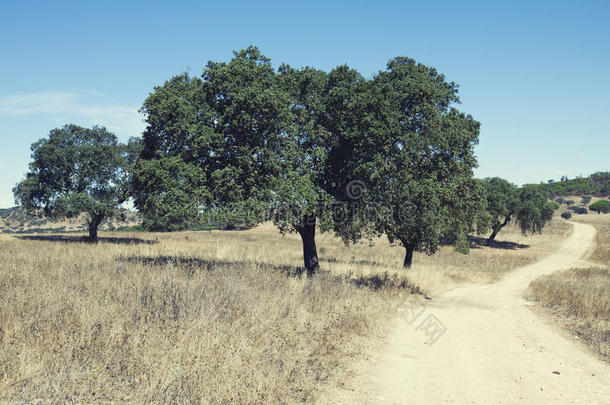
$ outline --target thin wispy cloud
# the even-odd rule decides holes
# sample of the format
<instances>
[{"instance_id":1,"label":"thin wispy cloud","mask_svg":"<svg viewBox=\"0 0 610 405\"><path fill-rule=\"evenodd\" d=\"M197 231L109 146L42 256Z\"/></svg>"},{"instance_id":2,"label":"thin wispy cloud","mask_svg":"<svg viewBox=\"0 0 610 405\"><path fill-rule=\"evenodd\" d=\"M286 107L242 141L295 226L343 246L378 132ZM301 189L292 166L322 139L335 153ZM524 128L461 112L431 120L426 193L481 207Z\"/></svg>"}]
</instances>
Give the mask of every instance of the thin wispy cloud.
<instances>
[{"instance_id":1,"label":"thin wispy cloud","mask_svg":"<svg viewBox=\"0 0 610 405\"><path fill-rule=\"evenodd\" d=\"M84 90L77 92L64 92L56 91L0 96L0 115L21 116L32 116L45 117L55 125L63 123L73 123L86 126L102 125L121 136L136 136L141 134L145 126L141 116L138 112L138 107L121 105L114 103L112 98L102 93L92 90Z\"/></svg>"}]
</instances>

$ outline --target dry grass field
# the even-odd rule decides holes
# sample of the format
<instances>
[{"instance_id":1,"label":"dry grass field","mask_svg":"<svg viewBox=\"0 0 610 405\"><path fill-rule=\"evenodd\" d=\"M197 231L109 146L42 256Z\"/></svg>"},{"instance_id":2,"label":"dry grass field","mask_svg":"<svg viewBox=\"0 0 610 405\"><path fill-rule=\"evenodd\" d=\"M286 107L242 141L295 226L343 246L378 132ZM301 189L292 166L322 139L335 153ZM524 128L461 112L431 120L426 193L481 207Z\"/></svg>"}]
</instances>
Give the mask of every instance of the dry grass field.
<instances>
[{"instance_id":1,"label":"dry grass field","mask_svg":"<svg viewBox=\"0 0 610 405\"><path fill-rule=\"evenodd\" d=\"M248 231L187 232L163 234L101 233L102 241L96 245L76 242L73 235L36 240L0 235L0 402L33 403L99 403L128 401L138 403L246 403L314 401L324 387L342 384L351 374L350 367L367 352L367 345L389 326L396 306L418 291L433 295L460 282L493 282L511 269L531 262L554 250L571 228L561 219L554 221L543 235L523 238L514 227L503 231L497 239L504 242L493 248L473 246L470 256L462 256L446 246L435 256L416 255L413 269L407 272L400 268L403 250L380 241L374 246L358 245L347 248L330 235L321 235L318 240L322 272L311 280L296 276L301 260L301 243L295 235L281 236L269 223Z\"/></svg>"},{"instance_id":2,"label":"dry grass field","mask_svg":"<svg viewBox=\"0 0 610 405\"><path fill-rule=\"evenodd\" d=\"M575 220L593 225L596 229L596 245L585 263L577 268L543 277L536 280L531 284L527 296L549 310L560 324L568 329L577 337L583 340L606 361L610 361L610 215L590 213L586 215L578 216Z\"/></svg>"}]
</instances>

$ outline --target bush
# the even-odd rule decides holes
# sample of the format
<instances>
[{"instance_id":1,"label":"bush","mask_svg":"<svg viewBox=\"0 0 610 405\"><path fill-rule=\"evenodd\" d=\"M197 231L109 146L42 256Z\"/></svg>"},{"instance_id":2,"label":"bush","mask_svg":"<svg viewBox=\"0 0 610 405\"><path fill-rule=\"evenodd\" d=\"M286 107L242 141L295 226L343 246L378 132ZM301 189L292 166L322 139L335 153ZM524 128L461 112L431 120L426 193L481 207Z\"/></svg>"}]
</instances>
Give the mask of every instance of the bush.
<instances>
[{"instance_id":1,"label":"bush","mask_svg":"<svg viewBox=\"0 0 610 405\"><path fill-rule=\"evenodd\" d=\"M565 200L564 203L569 206L575 204L575 201L573 200Z\"/></svg>"},{"instance_id":2,"label":"bush","mask_svg":"<svg viewBox=\"0 0 610 405\"><path fill-rule=\"evenodd\" d=\"M561 217L565 219L569 219L573 216L572 215L571 213L566 211L561 214Z\"/></svg>"},{"instance_id":3,"label":"bush","mask_svg":"<svg viewBox=\"0 0 610 405\"><path fill-rule=\"evenodd\" d=\"M556 202L560 204L563 204L565 200L563 199L565 198L559 197L555 199L555 203Z\"/></svg>"},{"instance_id":4,"label":"bush","mask_svg":"<svg viewBox=\"0 0 610 405\"><path fill-rule=\"evenodd\" d=\"M589 209L598 213L608 213L610 210L610 205L609 201L605 200L600 200L595 203L589 206Z\"/></svg>"},{"instance_id":5,"label":"bush","mask_svg":"<svg viewBox=\"0 0 610 405\"><path fill-rule=\"evenodd\" d=\"M581 204L585 205L590 203L590 202L592 198L591 196L582 196L581 199Z\"/></svg>"},{"instance_id":6,"label":"bush","mask_svg":"<svg viewBox=\"0 0 610 405\"><path fill-rule=\"evenodd\" d=\"M137 224L139 225L125 226L121 226L115 229L115 231L120 232L145 232L145 230L142 225L141 225Z\"/></svg>"},{"instance_id":7,"label":"bush","mask_svg":"<svg viewBox=\"0 0 610 405\"><path fill-rule=\"evenodd\" d=\"M584 207L576 207L573 211L577 214L583 215L581 214L587 214L588 212L586 208Z\"/></svg>"}]
</instances>

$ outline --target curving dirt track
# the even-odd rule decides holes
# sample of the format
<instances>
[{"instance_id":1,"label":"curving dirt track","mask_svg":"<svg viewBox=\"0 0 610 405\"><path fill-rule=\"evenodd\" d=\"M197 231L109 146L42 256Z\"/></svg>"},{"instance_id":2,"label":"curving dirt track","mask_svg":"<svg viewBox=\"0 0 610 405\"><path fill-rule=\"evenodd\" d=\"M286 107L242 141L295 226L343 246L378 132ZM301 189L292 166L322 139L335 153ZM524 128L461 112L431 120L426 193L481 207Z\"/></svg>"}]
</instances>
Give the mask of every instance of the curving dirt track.
<instances>
[{"instance_id":1,"label":"curving dirt track","mask_svg":"<svg viewBox=\"0 0 610 405\"><path fill-rule=\"evenodd\" d=\"M370 362L363 365L351 389L335 392L325 398L324 402L340 403L401 404L540 404L547 403L570 404L610 404L610 367L592 355L557 328L533 312L522 295L532 280L542 275L572 267L591 247L596 230L589 225L574 223L574 230L559 250L540 261L513 271L498 283L487 285L471 285L454 289L433 300L420 304L409 303L402 312L393 331Z\"/></svg>"}]
</instances>

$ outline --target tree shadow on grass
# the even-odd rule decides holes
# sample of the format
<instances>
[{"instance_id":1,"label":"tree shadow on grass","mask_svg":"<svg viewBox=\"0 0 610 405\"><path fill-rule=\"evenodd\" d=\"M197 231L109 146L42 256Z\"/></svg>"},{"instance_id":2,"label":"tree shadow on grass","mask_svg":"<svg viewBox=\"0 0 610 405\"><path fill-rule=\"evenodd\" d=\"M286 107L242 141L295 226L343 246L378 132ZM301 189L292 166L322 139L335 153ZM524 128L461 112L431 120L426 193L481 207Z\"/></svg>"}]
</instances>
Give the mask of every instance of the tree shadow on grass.
<instances>
[{"instance_id":1,"label":"tree shadow on grass","mask_svg":"<svg viewBox=\"0 0 610 405\"><path fill-rule=\"evenodd\" d=\"M202 271L211 271L233 267L249 267L253 266L281 273L287 277L299 277L303 275L305 271L303 267L288 265L281 265L258 262L246 261L237 261L217 259L207 259L191 257L157 256L158 257L136 256L122 257L117 260L147 266L165 266L169 265L179 267L189 275ZM336 281L348 283L360 288L367 288L375 291L383 289L404 290L412 294L425 295L423 291L417 286L410 283L407 279L385 273L370 275L363 275L355 277L349 274L339 276L323 270L318 274L322 274Z\"/></svg>"},{"instance_id":2,"label":"tree shadow on grass","mask_svg":"<svg viewBox=\"0 0 610 405\"><path fill-rule=\"evenodd\" d=\"M92 243L87 236L77 236L55 235L29 235L25 236L16 236L18 239L27 240L55 242L72 243ZM159 242L156 240L150 240L137 238L119 237L98 237L98 243L125 244L147 244L151 245Z\"/></svg>"},{"instance_id":3,"label":"tree shadow on grass","mask_svg":"<svg viewBox=\"0 0 610 405\"><path fill-rule=\"evenodd\" d=\"M278 265L260 262L244 261L236 261L217 259L207 259L191 257L157 256L155 257L139 256L130 256L117 259L124 262L139 264L146 266L166 266L168 265L185 268L192 274L195 270L212 271L219 269L233 267L249 267L253 266L280 272L288 276L299 276L305 271L302 267L286 265Z\"/></svg>"},{"instance_id":4,"label":"tree shadow on grass","mask_svg":"<svg viewBox=\"0 0 610 405\"><path fill-rule=\"evenodd\" d=\"M507 241L498 241L494 240L490 245L487 244L487 240L486 238L469 235L468 239L471 248L475 248L489 247L499 249L512 250L528 248L530 247L530 245Z\"/></svg>"}]
</instances>

